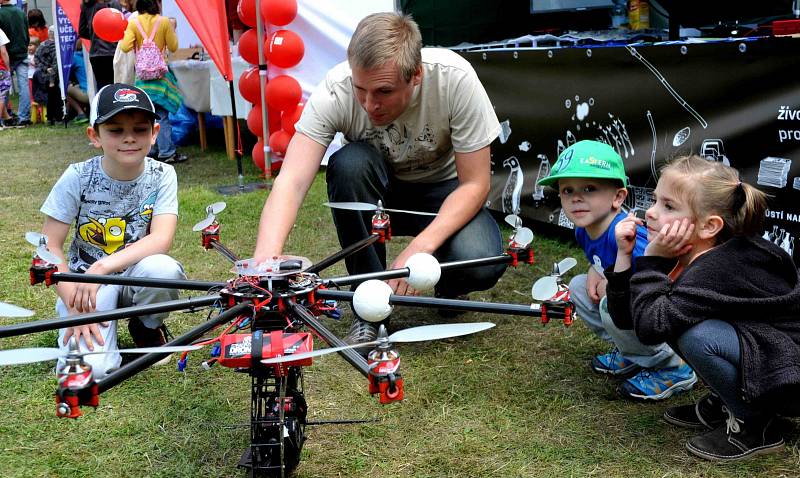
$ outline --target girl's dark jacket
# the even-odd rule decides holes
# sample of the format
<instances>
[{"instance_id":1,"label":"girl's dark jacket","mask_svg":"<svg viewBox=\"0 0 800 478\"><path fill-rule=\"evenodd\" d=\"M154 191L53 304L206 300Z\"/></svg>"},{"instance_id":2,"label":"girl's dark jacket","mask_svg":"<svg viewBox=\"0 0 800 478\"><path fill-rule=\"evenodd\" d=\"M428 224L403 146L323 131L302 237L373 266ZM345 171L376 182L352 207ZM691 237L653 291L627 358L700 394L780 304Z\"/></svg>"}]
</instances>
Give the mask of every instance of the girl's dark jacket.
<instances>
[{"instance_id":1,"label":"girl's dark jacket","mask_svg":"<svg viewBox=\"0 0 800 478\"><path fill-rule=\"evenodd\" d=\"M677 263L675 259L645 255L636 259L635 273L606 271L608 306L615 325L624 329L635 329L637 335L644 344L670 343L674 346L680 336L695 324L708 319L717 319L730 323L737 331L741 348L740 379L744 400L787 400L792 393L791 399L800 403L800 281L797 268L787 253L774 244L761 238L734 237L695 259L673 282L668 275Z\"/></svg>"}]
</instances>

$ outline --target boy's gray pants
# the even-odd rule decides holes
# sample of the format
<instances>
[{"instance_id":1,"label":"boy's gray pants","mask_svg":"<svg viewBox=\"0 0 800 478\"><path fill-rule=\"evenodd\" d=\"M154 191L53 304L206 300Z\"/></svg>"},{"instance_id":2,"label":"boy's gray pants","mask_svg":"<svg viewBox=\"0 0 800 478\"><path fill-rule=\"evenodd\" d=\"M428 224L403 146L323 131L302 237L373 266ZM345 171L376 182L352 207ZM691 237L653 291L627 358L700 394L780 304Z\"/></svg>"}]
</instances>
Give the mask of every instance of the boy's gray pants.
<instances>
[{"instance_id":1,"label":"boy's gray pants","mask_svg":"<svg viewBox=\"0 0 800 478\"><path fill-rule=\"evenodd\" d=\"M97 291L95 311L108 311L123 307L156 303L178 299L179 289L151 288L138 286L102 285ZM118 350L117 339L117 321L109 321L107 326L97 325L104 340L104 345L99 345L93 339L94 351L107 350L113 353L86 355L83 360L92 366L94 379L103 378L110 370L120 367L121 355L114 351ZM179 262L167 255L159 254L146 257L119 275L123 276L166 279L186 279L183 268ZM169 315L169 311L138 317L147 328L158 328ZM59 329L58 346L62 353L66 354L70 348L63 343L67 328ZM56 304L56 311L61 318L68 315L67 307L59 297ZM78 347L83 352L89 351L82 336ZM56 371L64 365L64 359L59 359Z\"/></svg>"},{"instance_id":2,"label":"boy's gray pants","mask_svg":"<svg viewBox=\"0 0 800 478\"><path fill-rule=\"evenodd\" d=\"M640 342L634 330L624 330L616 327L608 311L605 296L601 299L600 304L593 303L588 295L586 284L587 280L587 274L581 274L574 277L569 284L571 299L575 305L577 314L597 336L617 347L625 359L629 360L644 368L653 369L659 369L679 366L683 360L665 343L654 345L646 345Z\"/></svg>"}]
</instances>

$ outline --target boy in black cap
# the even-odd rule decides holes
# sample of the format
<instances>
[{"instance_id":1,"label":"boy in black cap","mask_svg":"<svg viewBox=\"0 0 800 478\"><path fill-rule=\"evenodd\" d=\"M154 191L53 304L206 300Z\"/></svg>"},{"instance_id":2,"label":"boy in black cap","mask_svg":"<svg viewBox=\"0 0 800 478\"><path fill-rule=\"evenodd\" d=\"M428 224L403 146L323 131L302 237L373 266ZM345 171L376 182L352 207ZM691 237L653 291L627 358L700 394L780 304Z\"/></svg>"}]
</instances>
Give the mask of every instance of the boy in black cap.
<instances>
[{"instance_id":1,"label":"boy in black cap","mask_svg":"<svg viewBox=\"0 0 800 478\"><path fill-rule=\"evenodd\" d=\"M58 271L94 274L114 274L167 279L185 278L182 265L168 255L177 225L178 208L176 175L173 167L146 156L159 131L154 106L148 95L138 88L123 84L112 84L102 88L92 100L88 138L103 153L86 161L70 165L55 185L40 210L46 215L42 232L48 236L50 251L63 259ZM59 297L56 306L57 312L62 316L177 299L177 290L139 287L61 282L55 286ZM60 329L58 346L66 350L69 337L76 337L82 350L117 350L116 321ZM128 327L136 346L158 346L166 343L166 330L162 322L168 314L163 313L131 318ZM120 353L86 355L97 379L121 364ZM66 238L74 222L75 232L66 257L63 252Z\"/></svg>"}]
</instances>

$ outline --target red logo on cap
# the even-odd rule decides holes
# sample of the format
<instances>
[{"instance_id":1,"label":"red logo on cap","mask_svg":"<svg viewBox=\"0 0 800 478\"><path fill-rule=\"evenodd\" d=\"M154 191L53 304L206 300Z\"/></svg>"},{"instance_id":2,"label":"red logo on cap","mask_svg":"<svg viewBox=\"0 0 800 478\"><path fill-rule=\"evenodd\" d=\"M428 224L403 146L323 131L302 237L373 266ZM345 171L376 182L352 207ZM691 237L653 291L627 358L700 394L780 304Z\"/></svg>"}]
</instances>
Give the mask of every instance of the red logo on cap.
<instances>
[{"instance_id":1,"label":"red logo on cap","mask_svg":"<svg viewBox=\"0 0 800 478\"><path fill-rule=\"evenodd\" d=\"M137 95L138 97L138 91L131 89L119 89L114 94L114 102L137 102L138 100Z\"/></svg>"}]
</instances>

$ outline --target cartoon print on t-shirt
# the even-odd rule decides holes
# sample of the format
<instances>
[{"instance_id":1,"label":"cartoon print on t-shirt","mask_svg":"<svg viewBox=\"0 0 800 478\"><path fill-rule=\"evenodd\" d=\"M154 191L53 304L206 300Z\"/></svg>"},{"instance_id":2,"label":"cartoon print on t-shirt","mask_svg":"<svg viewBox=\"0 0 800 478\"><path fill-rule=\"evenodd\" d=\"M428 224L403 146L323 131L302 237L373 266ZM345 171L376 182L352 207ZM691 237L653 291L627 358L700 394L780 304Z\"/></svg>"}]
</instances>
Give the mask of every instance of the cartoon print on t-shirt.
<instances>
[{"instance_id":1,"label":"cartoon print on t-shirt","mask_svg":"<svg viewBox=\"0 0 800 478\"><path fill-rule=\"evenodd\" d=\"M101 249L107 254L111 254L125 244L125 231L127 223L127 219L118 217L95 219L97 218L88 217L89 222L80 225L78 229L78 233L84 241Z\"/></svg>"}]
</instances>

